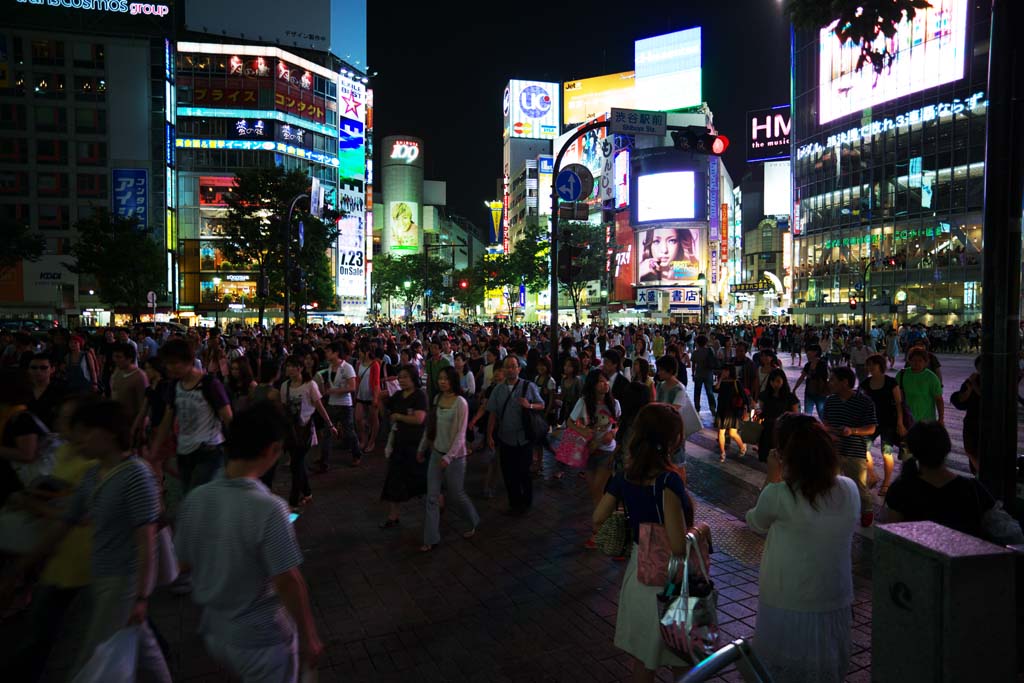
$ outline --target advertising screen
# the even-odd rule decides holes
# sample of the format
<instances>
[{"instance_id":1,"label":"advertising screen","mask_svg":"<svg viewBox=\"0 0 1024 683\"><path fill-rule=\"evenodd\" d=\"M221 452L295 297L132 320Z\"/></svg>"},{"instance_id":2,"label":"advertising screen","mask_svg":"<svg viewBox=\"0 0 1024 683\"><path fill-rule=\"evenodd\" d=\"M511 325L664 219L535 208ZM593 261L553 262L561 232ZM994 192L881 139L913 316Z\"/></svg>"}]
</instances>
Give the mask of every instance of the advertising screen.
<instances>
[{"instance_id":1,"label":"advertising screen","mask_svg":"<svg viewBox=\"0 0 1024 683\"><path fill-rule=\"evenodd\" d=\"M601 175L602 166L601 142L606 136L606 128L600 128L587 132L568 145L562 159L561 168L564 168L570 164L577 163L586 166L595 178ZM554 144L556 150L561 149L565 141L573 135L579 127L577 126L557 138ZM607 113L593 120L602 121L607 120Z\"/></svg>"},{"instance_id":2,"label":"advertising screen","mask_svg":"<svg viewBox=\"0 0 1024 683\"><path fill-rule=\"evenodd\" d=\"M670 171L639 176L637 180L637 223L647 223L657 221L684 220L693 220L696 216L696 206L695 171Z\"/></svg>"},{"instance_id":3,"label":"advertising screen","mask_svg":"<svg viewBox=\"0 0 1024 683\"><path fill-rule=\"evenodd\" d=\"M634 59L635 67L635 109L665 111L698 105L702 102L701 75L701 27L694 28L635 41Z\"/></svg>"},{"instance_id":4,"label":"advertising screen","mask_svg":"<svg viewBox=\"0 0 1024 683\"><path fill-rule=\"evenodd\" d=\"M788 215L790 211L791 178L789 160L766 162L764 166L764 188L763 211L766 216Z\"/></svg>"},{"instance_id":5,"label":"advertising screen","mask_svg":"<svg viewBox=\"0 0 1024 683\"><path fill-rule=\"evenodd\" d=\"M931 7L918 11L912 21L903 20L892 39L880 34L873 45L877 50L887 49L895 58L878 76L870 66L857 71L855 67L860 56L860 48L849 42L841 44L835 36L835 24L819 32L819 123L823 124L874 105L916 92L961 79L964 75L967 26L967 8L969 0L930 0Z\"/></svg>"},{"instance_id":6,"label":"advertising screen","mask_svg":"<svg viewBox=\"0 0 1024 683\"><path fill-rule=\"evenodd\" d=\"M365 127L360 121L340 117L339 124L339 177L343 179L364 180L366 168Z\"/></svg>"},{"instance_id":7,"label":"advertising screen","mask_svg":"<svg viewBox=\"0 0 1024 683\"><path fill-rule=\"evenodd\" d=\"M623 149L616 152L614 160L615 186L615 193L614 202L617 209L624 208L629 205L629 196L630 154L628 149Z\"/></svg>"},{"instance_id":8,"label":"advertising screen","mask_svg":"<svg viewBox=\"0 0 1024 683\"><path fill-rule=\"evenodd\" d=\"M602 114L608 114L612 107L634 109L634 92L635 72L630 71L573 81L563 82L563 124L568 125L581 123Z\"/></svg>"},{"instance_id":9,"label":"advertising screen","mask_svg":"<svg viewBox=\"0 0 1024 683\"><path fill-rule=\"evenodd\" d=\"M702 255L704 254L703 229L680 226L665 226L637 232L636 249L637 261L636 270L639 283L646 285L657 284L668 285L696 282L702 270Z\"/></svg>"},{"instance_id":10,"label":"advertising screen","mask_svg":"<svg viewBox=\"0 0 1024 683\"><path fill-rule=\"evenodd\" d=\"M550 215L551 211L551 199L553 179L552 173L553 169L553 157L546 155L538 156L538 178L537 182L538 214L545 216Z\"/></svg>"},{"instance_id":11,"label":"advertising screen","mask_svg":"<svg viewBox=\"0 0 1024 683\"><path fill-rule=\"evenodd\" d=\"M634 297L636 240L633 230L629 223L629 212L618 212L615 217L615 242L617 246L612 265L613 271L613 300L620 301L632 301Z\"/></svg>"},{"instance_id":12,"label":"advertising screen","mask_svg":"<svg viewBox=\"0 0 1024 683\"><path fill-rule=\"evenodd\" d=\"M365 302L365 263L363 218L361 212L344 216L338 223L337 294L342 299L342 303L352 303L359 304Z\"/></svg>"},{"instance_id":13,"label":"advertising screen","mask_svg":"<svg viewBox=\"0 0 1024 683\"><path fill-rule=\"evenodd\" d=\"M786 158L790 157L790 137L791 121L789 105L781 105L776 107L748 112L747 117L747 161L751 162L775 159Z\"/></svg>"},{"instance_id":14,"label":"advertising screen","mask_svg":"<svg viewBox=\"0 0 1024 683\"><path fill-rule=\"evenodd\" d=\"M390 251L400 253L409 252L415 253L419 251L420 239L420 226L416 223L419 211L419 207L417 203L405 201L393 201L389 203L387 216L390 238Z\"/></svg>"},{"instance_id":15,"label":"advertising screen","mask_svg":"<svg viewBox=\"0 0 1024 683\"><path fill-rule=\"evenodd\" d=\"M514 138L553 139L558 135L560 126L559 103L559 84L533 81L512 80L506 88L503 99L503 111L505 118L507 135Z\"/></svg>"}]
</instances>

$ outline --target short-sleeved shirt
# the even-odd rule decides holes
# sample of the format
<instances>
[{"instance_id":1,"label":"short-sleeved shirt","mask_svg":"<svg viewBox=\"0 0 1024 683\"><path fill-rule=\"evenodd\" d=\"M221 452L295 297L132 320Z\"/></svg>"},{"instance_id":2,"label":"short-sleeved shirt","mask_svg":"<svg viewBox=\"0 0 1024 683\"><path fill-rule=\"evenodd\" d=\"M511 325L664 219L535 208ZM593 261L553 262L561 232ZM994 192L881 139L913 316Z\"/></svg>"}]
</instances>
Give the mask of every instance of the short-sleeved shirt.
<instances>
[{"instance_id":1,"label":"short-sleeved shirt","mask_svg":"<svg viewBox=\"0 0 1024 683\"><path fill-rule=\"evenodd\" d=\"M285 405L286 410L303 425L307 425L316 411L317 402L321 400L321 393L316 383L312 381L293 386L289 379L281 386L280 395L281 400Z\"/></svg>"},{"instance_id":2,"label":"short-sleeved shirt","mask_svg":"<svg viewBox=\"0 0 1024 683\"><path fill-rule=\"evenodd\" d=\"M330 366L319 373L323 379L327 389L334 389L341 388L347 385L348 380L356 377L355 369L346 361L341 361L337 371ZM335 406L353 406L352 393L344 393L346 394L328 396L328 405Z\"/></svg>"},{"instance_id":3,"label":"short-sleeved shirt","mask_svg":"<svg viewBox=\"0 0 1024 683\"><path fill-rule=\"evenodd\" d=\"M942 386L937 376L930 369L924 369L920 373L916 373L911 370L904 370L897 374L897 381L900 387L907 405L915 421L933 421L937 419L935 399L942 396Z\"/></svg>"},{"instance_id":4,"label":"short-sleeved shirt","mask_svg":"<svg viewBox=\"0 0 1024 683\"><path fill-rule=\"evenodd\" d=\"M618 400L612 399L613 410L609 409L608 405L603 401L597 404L596 409L597 414L592 421L589 416L584 398L579 398L569 416L573 420L583 420L585 424L600 433L608 431L618 423L621 417L621 408ZM617 442L613 439L607 444L598 445L597 450L608 452L614 452Z\"/></svg>"},{"instance_id":5,"label":"short-sleeved shirt","mask_svg":"<svg viewBox=\"0 0 1024 683\"><path fill-rule=\"evenodd\" d=\"M295 627L273 586L273 578L301 565L303 558L290 522L286 503L271 493L260 481L246 478L219 478L193 490L179 508L175 540L176 553L180 560L192 568L192 599L204 609L199 633L214 635L237 647L256 648L276 645L291 640Z\"/></svg>"},{"instance_id":6,"label":"short-sleeved shirt","mask_svg":"<svg viewBox=\"0 0 1024 683\"><path fill-rule=\"evenodd\" d=\"M883 386L877 390L872 388L869 379L860 385L862 392L870 398L874 404L879 426L879 431L884 438L892 438L896 431L897 416L896 412L898 408L893 392L897 385L896 379L885 375Z\"/></svg>"},{"instance_id":7,"label":"short-sleeved shirt","mask_svg":"<svg viewBox=\"0 0 1024 683\"><path fill-rule=\"evenodd\" d=\"M816 366L812 367L810 362L806 363L801 374L806 377L806 394L815 395L825 395L827 392L827 387L829 376L827 362L823 359L818 359Z\"/></svg>"},{"instance_id":8,"label":"short-sleeved shirt","mask_svg":"<svg viewBox=\"0 0 1024 683\"><path fill-rule=\"evenodd\" d=\"M418 389L407 396L401 391L389 397L385 402L389 412L406 415L419 411L428 411L428 400L424 390ZM417 425L395 421L395 446L404 450L416 450L425 429L425 424Z\"/></svg>"},{"instance_id":9,"label":"short-sleeved shirt","mask_svg":"<svg viewBox=\"0 0 1024 683\"><path fill-rule=\"evenodd\" d=\"M492 392L487 404L487 410L496 416L497 424L495 432L496 439L503 443L512 446L526 445L529 441L524 430L523 423L522 407L519 403L518 398L526 398L530 403L537 404L543 402L536 384L519 379L515 385L510 386L507 382L497 386Z\"/></svg>"},{"instance_id":10,"label":"short-sleeved shirt","mask_svg":"<svg viewBox=\"0 0 1024 683\"><path fill-rule=\"evenodd\" d=\"M96 465L86 472L73 496L64 520L74 526L88 518L92 521L94 532L93 537L92 568L93 578L133 576L137 570L137 549L134 535L137 528L156 522L160 511L159 496L155 480L149 468L139 458L131 457L110 471L104 480L99 479L100 466Z\"/></svg>"},{"instance_id":11,"label":"short-sleeved shirt","mask_svg":"<svg viewBox=\"0 0 1024 683\"><path fill-rule=\"evenodd\" d=\"M877 426L878 422L875 413L874 402L861 392L855 392L850 398L844 401L837 393L827 397L822 420L831 428ZM842 456L862 459L866 458L865 437L856 435L838 437L838 449Z\"/></svg>"},{"instance_id":12,"label":"short-sleeved shirt","mask_svg":"<svg viewBox=\"0 0 1024 683\"><path fill-rule=\"evenodd\" d=\"M976 479L959 476L940 487L936 487L917 476L900 476L891 485L885 498L886 506L899 513L908 521L930 521L984 539L981 521L982 515L996 503L992 496Z\"/></svg>"},{"instance_id":13,"label":"short-sleeved shirt","mask_svg":"<svg viewBox=\"0 0 1024 683\"><path fill-rule=\"evenodd\" d=\"M178 420L179 427L177 452L181 454L191 453L205 446L216 446L225 442L218 411L224 406L231 404L222 382L211 376L202 378L192 389L186 389L180 381L175 383L174 396L174 410ZM203 390L204 382L207 382L207 390Z\"/></svg>"},{"instance_id":14,"label":"short-sleeved shirt","mask_svg":"<svg viewBox=\"0 0 1024 683\"><path fill-rule=\"evenodd\" d=\"M685 491L685 486L680 476L675 472L665 472L658 475L652 484L639 484L628 481L623 473L619 473L610 480L606 487L605 492L622 501L625 506L634 542L639 542L639 525L645 523L664 524L663 491L666 489L671 490L681 501L685 520L692 520L694 513L691 502Z\"/></svg>"}]
</instances>

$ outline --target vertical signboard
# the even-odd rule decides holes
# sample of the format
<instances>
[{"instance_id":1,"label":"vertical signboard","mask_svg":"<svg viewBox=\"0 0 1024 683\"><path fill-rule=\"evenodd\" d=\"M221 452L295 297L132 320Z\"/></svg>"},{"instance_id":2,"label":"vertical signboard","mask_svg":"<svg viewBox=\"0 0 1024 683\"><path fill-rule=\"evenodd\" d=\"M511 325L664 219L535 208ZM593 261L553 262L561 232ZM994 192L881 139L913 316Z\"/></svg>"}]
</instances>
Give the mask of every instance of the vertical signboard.
<instances>
[{"instance_id":1,"label":"vertical signboard","mask_svg":"<svg viewBox=\"0 0 1024 683\"><path fill-rule=\"evenodd\" d=\"M729 213L729 205L723 202L720 206L720 223L722 227L723 238L727 243L728 237ZM725 249L723 250L722 261L725 262L727 261Z\"/></svg>"},{"instance_id":2,"label":"vertical signboard","mask_svg":"<svg viewBox=\"0 0 1024 683\"><path fill-rule=\"evenodd\" d=\"M365 305L365 274L366 266L365 259L363 213L354 213L345 216L338 221L337 254L337 292L342 304L357 305Z\"/></svg>"},{"instance_id":3,"label":"vertical signboard","mask_svg":"<svg viewBox=\"0 0 1024 683\"><path fill-rule=\"evenodd\" d=\"M496 244L500 242L503 210L504 205L502 201L489 201L488 206L491 217L491 243Z\"/></svg>"},{"instance_id":4,"label":"vertical signboard","mask_svg":"<svg viewBox=\"0 0 1024 683\"><path fill-rule=\"evenodd\" d=\"M635 238L633 230L629 223L629 212L620 212L615 215L615 238L616 250L614 255L613 286L613 294L612 299L616 301L630 301L634 300L635 268Z\"/></svg>"},{"instance_id":5,"label":"vertical signboard","mask_svg":"<svg viewBox=\"0 0 1024 683\"><path fill-rule=\"evenodd\" d=\"M709 199L711 209L708 214L709 220L709 240L714 241L720 239L720 225L718 212L713 209L719 204L719 158L712 155L709 159Z\"/></svg>"},{"instance_id":6,"label":"vertical signboard","mask_svg":"<svg viewBox=\"0 0 1024 683\"><path fill-rule=\"evenodd\" d=\"M127 169L112 169L112 210L114 214L128 218L133 217L137 219L140 226L148 227L148 174L146 169L129 168Z\"/></svg>"},{"instance_id":7,"label":"vertical signboard","mask_svg":"<svg viewBox=\"0 0 1024 683\"><path fill-rule=\"evenodd\" d=\"M728 224L723 222L721 225L720 245L721 257L722 264L728 262L729 236Z\"/></svg>"},{"instance_id":8,"label":"vertical signboard","mask_svg":"<svg viewBox=\"0 0 1024 683\"><path fill-rule=\"evenodd\" d=\"M503 110L506 128L506 135L513 138L525 138L553 140L558 135L561 121L559 102L560 85L556 83L516 80L512 80L506 88L503 97Z\"/></svg>"}]
</instances>

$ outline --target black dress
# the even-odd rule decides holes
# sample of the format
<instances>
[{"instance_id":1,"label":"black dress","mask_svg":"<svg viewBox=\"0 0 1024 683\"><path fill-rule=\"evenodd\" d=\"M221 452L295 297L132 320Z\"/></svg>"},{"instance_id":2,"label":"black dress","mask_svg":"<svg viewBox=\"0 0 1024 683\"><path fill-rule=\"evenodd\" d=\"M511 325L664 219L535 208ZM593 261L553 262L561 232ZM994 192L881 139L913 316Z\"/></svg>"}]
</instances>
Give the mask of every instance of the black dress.
<instances>
[{"instance_id":1,"label":"black dress","mask_svg":"<svg viewBox=\"0 0 1024 683\"><path fill-rule=\"evenodd\" d=\"M427 486L427 472L428 462L419 463L416 458L417 450L425 428L425 424L413 425L396 421L392 452L388 462L387 473L381 496L382 500L398 503L426 494ZM410 414L417 411L428 411L427 395L421 390L416 390L410 395L405 397L404 392L398 392L387 399L386 405L391 414Z\"/></svg>"},{"instance_id":2,"label":"black dress","mask_svg":"<svg viewBox=\"0 0 1024 683\"><path fill-rule=\"evenodd\" d=\"M728 380L720 383L718 397L717 410L715 420L715 429L738 429L742 420L742 414L749 402L738 380ZM739 406L733 405L736 399L743 403Z\"/></svg>"},{"instance_id":3,"label":"black dress","mask_svg":"<svg viewBox=\"0 0 1024 683\"><path fill-rule=\"evenodd\" d=\"M758 444L758 454L760 462L766 462L771 449L775 447L774 440L774 430L777 419L786 412L790 411L793 405L800 404L795 394L783 390L777 397L770 388L761 393L760 400L763 405L763 428Z\"/></svg>"}]
</instances>

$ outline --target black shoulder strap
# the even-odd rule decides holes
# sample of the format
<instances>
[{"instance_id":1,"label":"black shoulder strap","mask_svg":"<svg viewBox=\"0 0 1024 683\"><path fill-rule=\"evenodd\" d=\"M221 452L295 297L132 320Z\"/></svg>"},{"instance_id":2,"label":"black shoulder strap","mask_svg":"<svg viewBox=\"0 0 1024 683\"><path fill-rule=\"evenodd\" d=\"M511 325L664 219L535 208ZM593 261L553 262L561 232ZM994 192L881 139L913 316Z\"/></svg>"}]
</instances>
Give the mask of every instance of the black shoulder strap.
<instances>
[{"instance_id":1,"label":"black shoulder strap","mask_svg":"<svg viewBox=\"0 0 1024 683\"><path fill-rule=\"evenodd\" d=\"M505 401L499 414L499 419L502 420L508 404L512 397L521 380L517 380L516 384L509 390L509 394Z\"/></svg>"}]
</instances>

